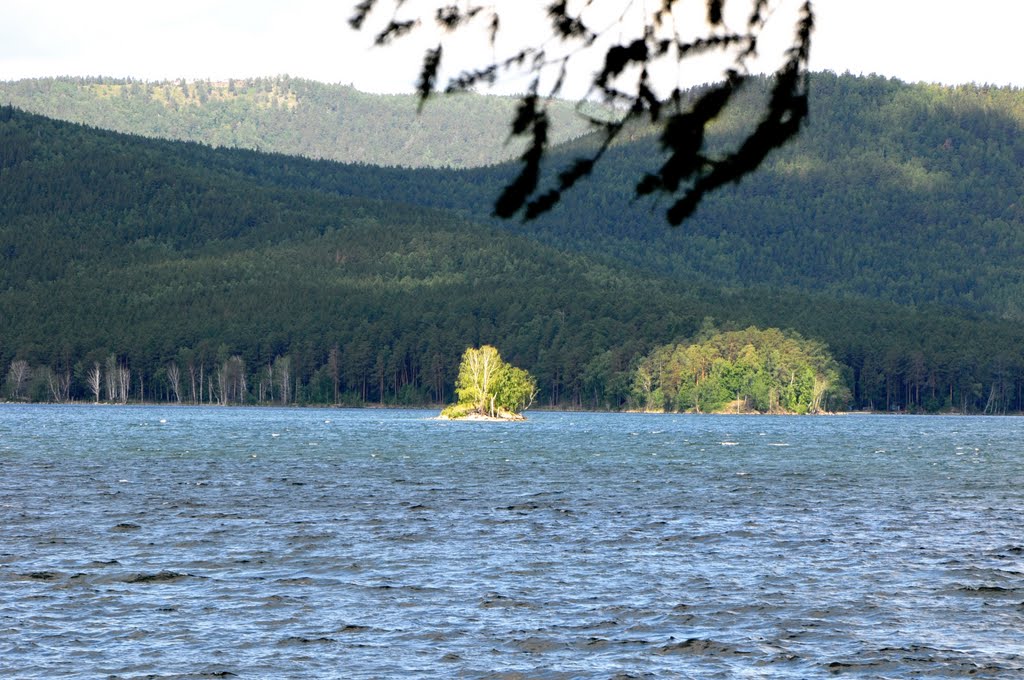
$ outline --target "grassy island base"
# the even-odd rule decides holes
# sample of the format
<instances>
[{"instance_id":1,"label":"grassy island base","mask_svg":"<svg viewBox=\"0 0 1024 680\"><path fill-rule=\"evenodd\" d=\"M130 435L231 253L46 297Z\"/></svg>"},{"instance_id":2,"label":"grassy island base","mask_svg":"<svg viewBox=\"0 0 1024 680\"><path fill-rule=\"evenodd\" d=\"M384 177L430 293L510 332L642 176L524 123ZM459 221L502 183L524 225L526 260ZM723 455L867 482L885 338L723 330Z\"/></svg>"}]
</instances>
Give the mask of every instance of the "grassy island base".
<instances>
[{"instance_id":1,"label":"grassy island base","mask_svg":"<svg viewBox=\"0 0 1024 680\"><path fill-rule=\"evenodd\" d=\"M493 422L516 421L522 421L526 420L525 416L503 409L498 409L494 415L487 414L465 404L454 404L444 409L437 419L446 420L493 421Z\"/></svg>"}]
</instances>

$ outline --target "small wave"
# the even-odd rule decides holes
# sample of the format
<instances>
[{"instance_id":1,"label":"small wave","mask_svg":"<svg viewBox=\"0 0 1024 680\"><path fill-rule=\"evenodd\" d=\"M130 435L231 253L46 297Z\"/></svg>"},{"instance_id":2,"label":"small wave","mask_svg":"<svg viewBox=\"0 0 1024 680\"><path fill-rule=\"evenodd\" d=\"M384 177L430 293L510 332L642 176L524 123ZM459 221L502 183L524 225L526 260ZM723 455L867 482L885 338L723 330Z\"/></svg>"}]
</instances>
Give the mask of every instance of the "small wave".
<instances>
[{"instance_id":1,"label":"small wave","mask_svg":"<svg viewBox=\"0 0 1024 680\"><path fill-rule=\"evenodd\" d=\"M535 603L524 600L520 600L496 593L491 593L480 602L479 606L484 609L513 609L518 608L535 609L539 606Z\"/></svg>"},{"instance_id":2,"label":"small wave","mask_svg":"<svg viewBox=\"0 0 1024 680\"><path fill-rule=\"evenodd\" d=\"M993 596L1007 596L1014 595L1019 592L1018 589L991 585L962 585L956 589L955 592L968 595Z\"/></svg>"},{"instance_id":3,"label":"small wave","mask_svg":"<svg viewBox=\"0 0 1024 680\"><path fill-rule=\"evenodd\" d=\"M130 522L123 522L118 524L111 528L111 531L121 532L136 531L141 529L140 525Z\"/></svg>"},{"instance_id":4,"label":"small wave","mask_svg":"<svg viewBox=\"0 0 1024 680\"><path fill-rule=\"evenodd\" d=\"M697 638L689 638L689 639L664 645L657 650L657 654L685 654L708 655L746 655L751 653L742 650L733 645L709 639Z\"/></svg>"},{"instance_id":5,"label":"small wave","mask_svg":"<svg viewBox=\"0 0 1024 680\"><path fill-rule=\"evenodd\" d=\"M532 502L525 503L520 503L502 507L495 509L517 512L524 512L536 510L542 507L540 504Z\"/></svg>"},{"instance_id":6,"label":"small wave","mask_svg":"<svg viewBox=\"0 0 1024 680\"><path fill-rule=\"evenodd\" d=\"M178 581L192 577L192 575L168 570L164 570L154 573L139 573L133 574L123 579L125 583L134 584L163 583L169 583Z\"/></svg>"},{"instance_id":7,"label":"small wave","mask_svg":"<svg viewBox=\"0 0 1024 680\"><path fill-rule=\"evenodd\" d=\"M98 568L114 566L120 564L117 559L111 559L109 560L96 560L89 562L86 566L90 568Z\"/></svg>"},{"instance_id":8,"label":"small wave","mask_svg":"<svg viewBox=\"0 0 1024 680\"><path fill-rule=\"evenodd\" d=\"M511 645L523 652L535 654L540 653L547 653L559 650L564 649L569 645L565 642L551 638L547 638L536 636L531 636L524 638L511 640Z\"/></svg>"},{"instance_id":9,"label":"small wave","mask_svg":"<svg viewBox=\"0 0 1024 680\"><path fill-rule=\"evenodd\" d=\"M351 634L371 631L371 627L355 624L347 624L337 631L340 633Z\"/></svg>"},{"instance_id":10,"label":"small wave","mask_svg":"<svg viewBox=\"0 0 1024 680\"><path fill-rule=\"evenodd\" d=\"M21 574L21 576L32 580L45 581L52 581L58 579L62 575L57 572L47 571L35 571Z\"/></svg>"},{"instance_id":11,"label":"small wave","mask_svg":"<svg viewBox=\"0 0 1024 680\"><path fill-rule=\"evenodd\" d=\"M280 646L302 645L317 644L326 644L337 643L336 639L324 636L318 637L290 636L276 643Z\"/></svg>"},{"instance_id":12,"label":"small wave","mask_svg":"<svg viewBox=\"0 0 1024 680\"><path fill-rule=\"evenodd\" d=\"M285 585L316 585L318 581L312 577L302 577L290 577L278 579L274 582Z\"/></svg>"}]
</instances>

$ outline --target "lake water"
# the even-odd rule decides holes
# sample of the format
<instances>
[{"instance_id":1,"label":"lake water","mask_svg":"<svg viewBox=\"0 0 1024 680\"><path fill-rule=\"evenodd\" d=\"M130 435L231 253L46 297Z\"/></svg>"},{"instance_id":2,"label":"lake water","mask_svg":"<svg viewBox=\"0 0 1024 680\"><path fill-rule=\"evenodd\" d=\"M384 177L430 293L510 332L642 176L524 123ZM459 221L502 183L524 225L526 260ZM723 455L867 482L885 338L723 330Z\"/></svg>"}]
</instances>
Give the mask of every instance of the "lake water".
<instances>
[{"instance_id":1,"label":"lake water","mask_svg":"<svg viewBox=\"0 0 1024 680\"><path fill-rule=\"evenodd\" d=\"M426 411L56 406L0 406L0 677L309 678L601 678L1024 677L1024 419L948 417L784 417L531 413L527 423L441 422Z\"/></svg>"}]
</instances>

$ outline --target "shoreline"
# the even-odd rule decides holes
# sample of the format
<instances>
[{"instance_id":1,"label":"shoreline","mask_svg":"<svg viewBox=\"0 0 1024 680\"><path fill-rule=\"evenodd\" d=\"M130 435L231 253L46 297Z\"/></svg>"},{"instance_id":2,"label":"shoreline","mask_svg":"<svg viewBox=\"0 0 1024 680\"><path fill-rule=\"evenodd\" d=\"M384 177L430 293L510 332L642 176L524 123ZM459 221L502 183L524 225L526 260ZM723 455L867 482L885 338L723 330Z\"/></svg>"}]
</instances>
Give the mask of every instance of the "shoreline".
<instances>
[{"instance_id":1,"label":"shoreline","mask_svg":"<svg viewBox=\"0 0 1024 680\"><path fill-rule=\"evenodd\" d=\"M477 413L473 413L458 417L452 417L444 415L443 412L434 419L445 421L461 421L484 422L522 422L528 419L520 414L513 414L502 416L493 416Z\"/></svg>"},{"instance_id":2,"label":"shoreline","mask_svg":"<svg viewBox=\"0 0 1024 680\"><path fill-rule=\"evenodd\" d=\"M447 405L429 404L407 405L376 404L353 405L329 404L280 404L266 403L234 404L186 403L150 401L131 401L126 403L83 401L49 402L0 400L0 406L14 405L23 406L136 407L187 408L191 407L214 408L258 408L350 410L442 410ZM535 412L597 414L678 415L725 416L814 417L843 416L899 416L1018 417L1024 416L1024 412L1013 412L994 414L949 411L932 413L922 412L863 410L824 412L812 414L782 413L773 413L750 411L735 412L727 410L712 412L676 411L664 411L629 409L612 410L541 406L529 409ZM521 419L496 417L475 414L467 417L453 419L436 417L440 420L517 421Z\"/></svg>"}]
</instances>

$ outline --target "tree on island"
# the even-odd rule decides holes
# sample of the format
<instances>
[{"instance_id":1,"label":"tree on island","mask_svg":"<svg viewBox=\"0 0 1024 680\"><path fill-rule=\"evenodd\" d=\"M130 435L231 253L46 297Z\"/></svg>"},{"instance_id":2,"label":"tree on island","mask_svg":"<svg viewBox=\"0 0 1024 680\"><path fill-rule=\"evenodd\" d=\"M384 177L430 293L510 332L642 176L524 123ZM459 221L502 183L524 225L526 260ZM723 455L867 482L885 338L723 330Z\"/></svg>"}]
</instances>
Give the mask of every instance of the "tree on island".
<instances>
[{"instance_id":1,"label":"tree on island","mask_svg":"<svg viewBox=\"0 0 1024 680\"><path fill-rule=\"evenodd\" d=\"M823 343L774 328L764 329L752 327L740 331L716 332L709 328L695 342L660 346L640 361L635 370L631 400L635 408L647 411L683 411L704 412L819 413L848 402L850 395L843 382L840 368Z\"/></svg>"},{"instance_id":2,"label":"tree on island","mask_svg":"<svg viewBox=\"0 0 1024 680\"><path fill-rule=\"evenodd\" d=\"M528 409L537 393L536 381L527 371L510 365L502 360L497 349L489 344L478 349L467 348L463 355L456 383L458 402L444 409L441 417L453 419L475 416L506 419L522 419L521 412Z\"/></svg>"},{"instance_id":3,"label":"tree on island","mask_svg":"<svg viewBox=\"0 0 1024 680\"><path fill-rule=\"evenodd\" d=\"M675 0L664 0L639 9L634 3L615 0L569 4L563 0L546 3L548 32L534 31L503 60L497 57L448 79L444 92L464 92L526 69L531 80L511 125L511 137L524 137L528 143L519 173L495 201L494 214L505 219L521 213L529 220L551 209L571 187L589 174L624 130L634 122L647 121L660 129L665 162L640 176L635 187L637 196L660 193L674 199L666 213L666 220L675 227L692 214L704 196L753 172L771 151L795 137L808 113L810 39L814 22L811 0L803 0L794 19L794 35L773 75L773 84L760 117L732 148L710 153L705 144L709 124L728 110L736 95L753 76L761 35L779 3L768 0L706 0L702 19L684 14L693 4ZM521 4L459 6L446 2L428 3L432 10L401 0L363 0L355 5L349 24L361 30L378 5L391 5L390 18L385 11L374 42L383 46L428 23L437 26L442 36L475 27L489 40L491 48L482 53L496 54L499 33L511 14L522 10ZM565 167L544 190L540 165L548 149L548 103L562 95L567 83L579 72L593 73L589 90L576 109L601 137L596 150ZM683 62L691 64L711 55L725 58L721 82L688 92L679 86ZM421 105L436 90L445 52L443 38L425 51L417 84ZM592 115L582 103L599 100L619 115Z\"/></svg>"}]
</instances>

